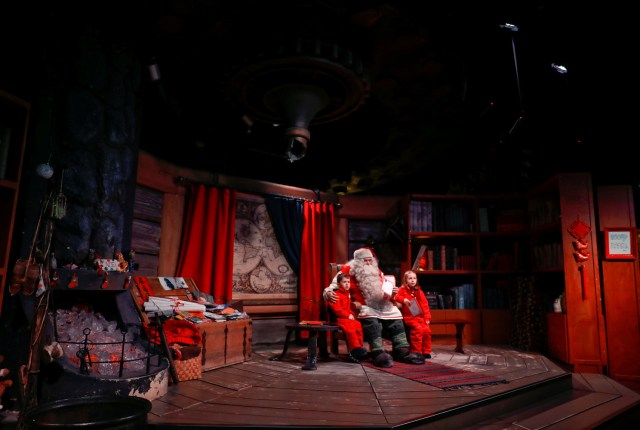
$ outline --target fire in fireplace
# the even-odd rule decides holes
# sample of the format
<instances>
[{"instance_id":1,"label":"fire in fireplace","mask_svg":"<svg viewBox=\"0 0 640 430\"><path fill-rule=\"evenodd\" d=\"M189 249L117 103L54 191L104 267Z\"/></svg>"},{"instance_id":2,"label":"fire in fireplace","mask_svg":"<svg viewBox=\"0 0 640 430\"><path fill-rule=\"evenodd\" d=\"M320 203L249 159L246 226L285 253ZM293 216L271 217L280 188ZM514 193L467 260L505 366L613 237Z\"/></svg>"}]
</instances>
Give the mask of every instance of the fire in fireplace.
<instances>
[{"instance_id":1,"label":"fire in fireplace","mask_svg":"<svg viewBox=\"0 0 640 430\"><path fill-rule=\"evenodd\" d=\"M68 367L75 367L80 374L104 377L118 377L148 374L151 367L152 361L158 363L162 356L155 344L146 339L139 336L142 331L139 327L127 327L126 331L118 328L118 321L108 321L102 314L74 306L70 309L57 309L48 315L53 323L55 343L64 354L64 361Z\"/></svg>"},{"instance_id":2,"label":"fire in fireplace","mask_svg":"<svg viewBox=\"0 0 640 430\"><path fill-rule=\"evenodd\" d=\"M166 394L169 381L169 365L159 346L150 340L149 332L154 327L145 327L136 308L133 295L126 283L129 273L109 273L109 283L104 283L104 277L93 270L71 270L62 268L57 271L57 283L52 291L46 330L42 340L51 362L43 366L39 397L41 402L98 395L125 395L141 397L152 400Z\"/></svg>"}]
</instances>

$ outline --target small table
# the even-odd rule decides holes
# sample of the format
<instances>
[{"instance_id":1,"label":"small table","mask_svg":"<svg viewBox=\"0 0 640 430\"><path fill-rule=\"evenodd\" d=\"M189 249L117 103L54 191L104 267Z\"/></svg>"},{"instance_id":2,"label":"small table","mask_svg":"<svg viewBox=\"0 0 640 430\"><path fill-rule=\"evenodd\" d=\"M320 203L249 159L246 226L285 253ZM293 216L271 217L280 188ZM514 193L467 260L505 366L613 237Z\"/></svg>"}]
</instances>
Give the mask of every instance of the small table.
<instances>
[{"instance_id":1,"label":"small table","mask_svg":"<svg viewBox=\"0 0 640 430\"><path fill-rule=\"evenodd\" d=\"M282 353L270 359L273 361L279 361L283 359L287 351L291 336L294 331L306 331L309 333L308 344L308 351L306 364L301 368L304 370L316 370L318 339L318 333L324 333L332 331L336 331L340 329L340 327L336 325L326 324L312 324L291 323L284 325L287 329L287 333ZM326 351L326 338L323 338L324 342L323 347L325 350L323 354L328 355Z\"/></svg>"}]
</instances>

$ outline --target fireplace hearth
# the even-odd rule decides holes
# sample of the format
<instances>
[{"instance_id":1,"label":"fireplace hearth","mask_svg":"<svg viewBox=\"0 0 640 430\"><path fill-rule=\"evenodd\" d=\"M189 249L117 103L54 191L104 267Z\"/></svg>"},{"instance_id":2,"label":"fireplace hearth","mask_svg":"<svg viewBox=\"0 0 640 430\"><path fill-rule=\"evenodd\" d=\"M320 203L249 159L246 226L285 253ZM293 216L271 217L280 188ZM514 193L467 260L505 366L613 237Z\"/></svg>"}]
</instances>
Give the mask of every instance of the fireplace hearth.
<instances>
[{"instance_id":1,"label":"fireplace hearth","mask_svg":"<svg viewBox=\"0 0 640 430\"><path fill-rule=\"evenodd\" d=\"M143 325L127 281L129 273L109 273L106 288L103 276L92 270L72 270L62 269L57 272L56 286L51 292L51 298L45 332L43 339L48 360L41 369L39 396L40 402L44 402L92 396L117 395L135 396L153 400L166 394L169 382L169 364L160 347L149 339L155 328Z\"/></svg>"}]
</instances>

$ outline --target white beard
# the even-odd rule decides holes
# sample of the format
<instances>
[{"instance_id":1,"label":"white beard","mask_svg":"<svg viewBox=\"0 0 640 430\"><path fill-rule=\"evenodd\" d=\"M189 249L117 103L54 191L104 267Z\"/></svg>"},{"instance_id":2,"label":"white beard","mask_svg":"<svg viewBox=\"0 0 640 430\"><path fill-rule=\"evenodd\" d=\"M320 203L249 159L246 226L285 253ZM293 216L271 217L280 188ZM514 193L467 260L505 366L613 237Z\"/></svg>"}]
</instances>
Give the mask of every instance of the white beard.
<instances>
[{"instance_id":1,"label":"white beard","mask_svg":"<svg viewBox=\"0 0 640 430\"><path fill-rule=\"evenodd\" d=\"M382 287L382 283L383 281L379 269L376 263L369 265L365 264L359 260L354 260L350 266L351 268L350 273L356 280L359 288L363 295L366 305L372 308L382 310L386 304Z\"/></svg>"}]
</instances>

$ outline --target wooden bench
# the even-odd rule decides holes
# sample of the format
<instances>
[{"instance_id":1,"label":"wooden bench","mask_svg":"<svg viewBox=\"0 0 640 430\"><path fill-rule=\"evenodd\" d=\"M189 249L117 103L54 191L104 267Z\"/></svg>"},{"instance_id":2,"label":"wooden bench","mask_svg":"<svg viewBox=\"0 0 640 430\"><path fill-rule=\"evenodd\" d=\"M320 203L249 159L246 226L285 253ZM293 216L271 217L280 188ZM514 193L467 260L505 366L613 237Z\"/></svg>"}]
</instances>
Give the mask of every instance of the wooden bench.
<instances>
[{"instance_id":1,"label":"wooden bench","mask_svg":"<svg viewBox=\"0 0 640 430\"><path fill-rule=\"evenodd\" d=\"M432 320L429 325L454 325L456 330L455 334L440 333L434 334L432 332L432 340L439 339L455 339L456 344L455 351L464 354L464 342L463 337L464 333L464 329L467 324L471 324L471 321L467 320L453 319L448 319L444 320ZM330 349L332 354L338 355L338 344L339 340L345 340L344 336L341 330L331 332Z\"/></svg>"},{"instance_id":2,"label":"wooden bench","mask_svg":"<svg viewBox=\"0 0 640 430\"><path fill-rule=\"evenodd\" d=\"M471 321L467 320L457 319L445 319L443 320L431 320L430 325L454 325L456 330L455 334L448 334L444 333L432 334L432 339L449 338L455 338L456 344L455 352L464 353L464 344L463 340L464 328L466 324L471 324Z\"/></svg>"}]
</instances>

